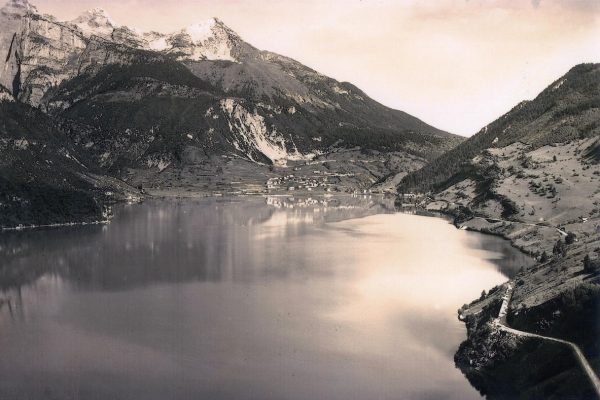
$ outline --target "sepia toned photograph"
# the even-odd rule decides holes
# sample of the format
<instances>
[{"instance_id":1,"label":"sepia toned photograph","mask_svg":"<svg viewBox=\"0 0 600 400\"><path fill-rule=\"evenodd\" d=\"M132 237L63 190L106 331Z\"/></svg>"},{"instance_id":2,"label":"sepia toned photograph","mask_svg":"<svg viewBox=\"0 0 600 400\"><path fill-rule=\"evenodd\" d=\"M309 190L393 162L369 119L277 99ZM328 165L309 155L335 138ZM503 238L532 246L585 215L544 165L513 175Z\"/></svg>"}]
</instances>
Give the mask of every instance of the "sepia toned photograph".
<instances>
[{"instance_id":1,"label":"sepia toned photograph","mask_svg":"<svg viewBox=\"0 0 600 400\"><path fill-rule=\"evenodd\" d=\"M0 0L0 400L600 400L600 0Z\"/></svg>"}]
</instances>

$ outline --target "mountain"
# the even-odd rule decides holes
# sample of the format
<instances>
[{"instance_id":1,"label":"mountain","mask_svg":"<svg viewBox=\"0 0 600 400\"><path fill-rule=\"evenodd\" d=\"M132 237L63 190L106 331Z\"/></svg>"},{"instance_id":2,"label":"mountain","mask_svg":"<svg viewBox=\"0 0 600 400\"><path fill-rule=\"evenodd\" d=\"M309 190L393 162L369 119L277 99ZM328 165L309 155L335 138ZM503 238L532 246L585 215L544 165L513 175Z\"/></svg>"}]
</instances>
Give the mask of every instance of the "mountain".
<instances>
[{"instance_id":1,"label":"mountain","mask_svg":"<svg viewBox=\"0 0 600 400\"><path fill-rule=\"evenodd\" d=\"M511 275L508 284L493 289L458 312L467 325L468 337L456 354L455 361L476 388L491 399L518 398L592 398L594 391L569 348L552 342L535 340L498 329L497 319L509 285L512 289L505 322L513 329L569 341L577 345L598 374L600 326L597 319L600 314L600 64L583 64L575 67L543 91L533 101L523 102L467 140L421 169L406 176L399 187L400 192L420 191L429 193L428 209L453 214L458 227L502 236L535 259L535 265L523 268ZM551 358L557 363L546 363Z\"/></svg>"},{"instance_id":2,"label":"mountain","mask_svg":"<svg viewBox=\"0 0 600 400\"><path fill-rule=\"evenodd\" d=\"M573 68L566 74L551 84L532 101L523 101L503 116L485 127L475 135L431 162L425 167L405 177L399 186L402 191L421 191L442 189L449 185L457 173L465 171L464 165L486 148L499 148L519 142L526 144L533 150L545 145L597 136L600 131L600 68L598 64L582 64Z\"/></svg>"},{"instance_id":3,"label":"mountain","mask_svg":"<svg viewBox=\"0 0 600 400\"><path fill-rule=\"evenodd\" d=\"M144 33L116 24L102 9L94 9L69 22L60 22L50 16L42 15L25 0L11 0L0 12L3 27L0 51L6 55L2 60L0 81L16 98L65 121L72 121L88 135L95 130L111 148L128 130L136 133L136 152L112 152L103 165L125 165L135 168L156 163L159 159L171 165L182 160L182 155L194 146L195 157L230 154L261 164L284 164L288 161L306 161L337 148L356 148L388 152L398 151L425 159L438 154L460 142L460 138L437 129L403 112L390 109L374 101L353 85L328 78L291 59L254 48L217 19L210 19L170 34ZM108 151L106 147L97 148L93 142L89 153L99 159ZM134 120L126 121L128 115L136 115Z\"/></svg>"},{"instance_id":4,"label":"mountain","mask_svg":"<svg viewBox=\"0 0 600 400\"><path fill-rule=\"evenodd\" d=\"M4 124L4 140L33 140L46 151L37 153L35 145L20 149L1 169L6 196L19 198L18 204L30 204L42 182L53 188L90 194L96 205L133 195L131 187L143 187L148 193L160 195L270 193L294 190L360 192L383 189L383 184L424 165L426 161L461 142L462 138L437 129L405 113L382 106L353 85L331 79L287 57L256 49L215 17L170 33L144 32L116 23L103 9L95 8L68 22L41 13L26 0L10 0L0 11L0 80L2 108L11 124ZM29 224L67 221L35 201L39 209L22 221ZM34 124L26 135L18 127L29 126L32 115ZM90 220L98 218L97 209L83 219ZM3 221L20 222L5 212ZM107 198L95 186L113 194ZM76 162L65 160L65 150Z\"/></svg>"},{"instance_id":5,"label":"mountain","mask_svg":"<svg viewBox=\"0 0 600 400\"><path fill-rule=\"evenodd\" d=\"M16 102L0 86L0 151L2 155L0 159L0 227L5 227L102 221L108 217L107 205L134 195L136 191L117 180L103 176L100 171L91 167L83 160L79 160L74 149L54 121L40 111L24 104Z\"/></svg>"}]
</instances>

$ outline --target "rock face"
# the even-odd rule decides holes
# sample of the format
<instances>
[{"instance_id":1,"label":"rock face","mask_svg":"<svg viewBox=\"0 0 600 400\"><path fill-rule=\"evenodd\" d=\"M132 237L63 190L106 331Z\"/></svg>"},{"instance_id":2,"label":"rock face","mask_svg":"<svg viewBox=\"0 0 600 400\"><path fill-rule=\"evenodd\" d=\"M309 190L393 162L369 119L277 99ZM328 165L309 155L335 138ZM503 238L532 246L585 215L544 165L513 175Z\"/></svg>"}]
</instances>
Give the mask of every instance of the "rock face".
<instances>
[{"instance_id":1,"label":"rock face","mask_svg":"<svg viewBox=\"0 0 600 400\"><path fill-rule=\"evenodd\" d=\"M34 106L38 106L44 94L51 88L84 72L87 66L85 61L91 58L97 63L109 64L120 60L102 58L108 53L106 48L97 55L91 55L100 47L111 47L111 45L122 45L134 48L156 51L166 55L172 55L181 60L193 61L206 60L224 60L235 61L234 54L241 39L221 22L215 19L188 27L179 32L168 35L156 33L140 33L127 27L120 27L111 19L103 9L97 8L88 11L72 21L66 22L59 22L52 16L40 14L35 7L26 0L10 0L0 11L0 83L17 98Z\"/></svg>"},{"instance_id":2,"label":"rock face","mask_svg":"<svg viewBox=\"0 0 600 400\"><path fill-rule=\"evenodd\" d=\"M103 8L95 8L85 12L77 18L73 20L70 24L87 37L98 36L108 39L110 38L117 27L116 23L109 16Z\"/></svg>"},{"instance_id":3,"label":"rock face","mask_svg":"<svg viewBox=\"0 0 600 400\"><path fill-rule=\"evenodd\" d=\"M37 106L45 92L50 88L75 75L78 70L77 56L82 53L86 46L86 42L80 33L72 28L54 21L49 17L40 15L35 7L31 5L25 0L12 0L0 10L0 24L3 28L0 32L0 51L2 55L0 59L0 84L9 89L16 98Z\"/></svg>"},{"instance_id":4,"label":"rock face","mask_svg":"<svg viewBox=\"0 0 600 400\"><path fill-rule=\"evenodd\" d=\"M128 109L150 97L158 101L190 99L208 105L192 110L202 116L195 127L185 123L185 131L169 132L169 136L193 137L184 145L199 144L204 152L232 152L257 163L276 164L308 159L333 148L360 148L404 152L428 158L458 143L459 138L436 129L403 112L389 109L375 102L354 86L328 78L288 58L256 49L217 19L213 18L170 34L153 32L145 33L117 24L101 9L92 9L70 22L60 22L51 16L41 14L25 0L11 0L0 12L1 33L0 52L7 55L2 58L0 82L19 100L66 120L86 114L89 118L85 131L94 130L94 108L126 101ZM126 156L137 167L148 163L150 159L176 159L185 148L176 146L139 157L138 150ZM137 131L145 143L155 142L157 135L151 132L166 130L162 123L142 132L135 122L123 127L118 123L103 127L103 136L122 128ZM102 95L90 85L101 75L111 83L110 88L103 86ZM107 75L106 68L114 73L114 66L119 66L127 77L125 81ZM191 109L171 110L177 120L188 120ZM186 82L174 76L183 66ZM172 129L184 129L178 121ZM110 117L110 111L105 109L105 117ZM104 148L98 157L107 153Z\"/></svg>"}]
</instances>

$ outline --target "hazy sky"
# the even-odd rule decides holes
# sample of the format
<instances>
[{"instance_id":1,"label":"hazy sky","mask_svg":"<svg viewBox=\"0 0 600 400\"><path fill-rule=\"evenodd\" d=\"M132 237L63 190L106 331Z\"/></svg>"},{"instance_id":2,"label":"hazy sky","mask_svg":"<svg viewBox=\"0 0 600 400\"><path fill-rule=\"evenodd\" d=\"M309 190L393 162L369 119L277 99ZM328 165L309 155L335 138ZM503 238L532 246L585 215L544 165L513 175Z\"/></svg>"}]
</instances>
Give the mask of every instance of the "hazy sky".
<instances>
[{"instance_id":1,"label":"hazy sky","mask_svg":"<svg viewBox=\"0 0 600 400\"><path fill-rule=\"evenodd\" d=\"M353 83L384 104L410 113L439 128L463 135L471 135L524 99L530 99L576 64L583 62L600 62L600 0L438 0L432 1L366 0L51 0L31 0L43 12L51 13L62 19L72 19L86 9L98 6L104 8L118 23L147 30L169 32L214 15L256 47L289 56L331 77Z\"/></svg>"}]
</instances>

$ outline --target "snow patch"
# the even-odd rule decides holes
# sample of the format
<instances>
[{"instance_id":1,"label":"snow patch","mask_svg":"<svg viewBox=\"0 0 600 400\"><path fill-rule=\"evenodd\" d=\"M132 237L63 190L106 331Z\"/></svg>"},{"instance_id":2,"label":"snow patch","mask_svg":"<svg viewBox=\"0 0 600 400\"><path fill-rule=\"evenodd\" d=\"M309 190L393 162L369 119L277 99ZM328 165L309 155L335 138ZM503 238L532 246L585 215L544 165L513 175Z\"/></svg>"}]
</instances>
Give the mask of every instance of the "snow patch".
<instances>
[{"instance_id":1,"label":"snow patch","mask_svg":"<svg viewBox=\"0 0 600 400\"><path fill-rule=\"evenodd\" d=\"M188 26L185 31L191 38L195 43L204 41L208 39L213 36L212 29L216 25L216 21L213 17L211 19Z\"/></svg>"},{"instance_id":2,"label":"snow patch","mask_svg":"<svg viewBox=\"0 0 600 400\"><path fill-rule=\"evenodd\" d=\"M209 20L191 25L184 29L181 33L188 36L192 42L192 46L189 48L190 54L184 58L196 61L205 60L225 60L234 62L238 62L232 55L232 49L233 45L230 39L230 33L226 27L215 18Z\"/></svg>"}]
</instances>

